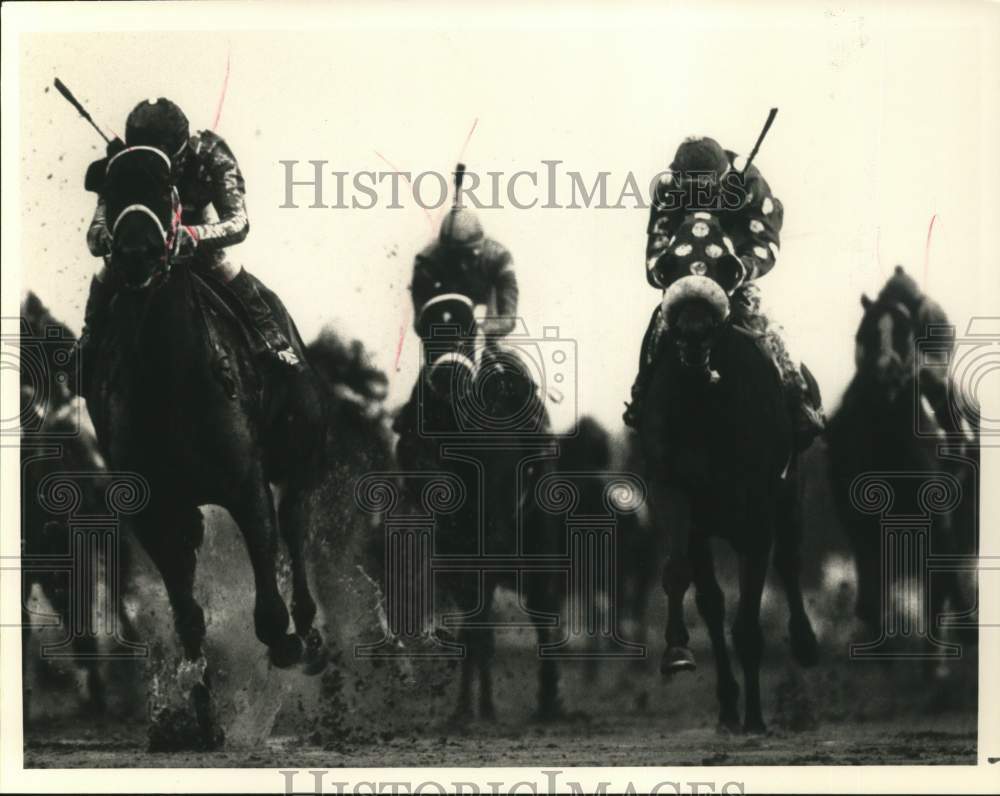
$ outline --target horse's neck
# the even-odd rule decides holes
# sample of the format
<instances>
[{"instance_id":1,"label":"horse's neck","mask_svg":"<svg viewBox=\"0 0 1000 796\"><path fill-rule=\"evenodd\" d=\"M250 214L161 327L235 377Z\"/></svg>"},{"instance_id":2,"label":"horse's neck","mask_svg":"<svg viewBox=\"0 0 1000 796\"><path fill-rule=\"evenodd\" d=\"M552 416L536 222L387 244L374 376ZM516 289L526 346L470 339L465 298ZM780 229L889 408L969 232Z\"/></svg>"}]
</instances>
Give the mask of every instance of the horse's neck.
<instances>
[{"instance_id":1,"label":"horse's neck","mask_svg":"<svg viewBox=\"0 0 1000 796\"><path fill-rule=\"evenodd\" d=\"M886 399L883 388L872 380L856 374L844 398L845 406L850 407L852 415L866 419L868 425L882 434L897 432L912 434L914 427L915 415L918 410L913 392L915 385L912 381L900 389L892 402Z\"/></svg>"},{"instance_id":2,"label":"horse's neck","mask_svg":"<svg viewBox=\"0 0 1000 796\"><path fill-rule=\"evenodd\" d=\"M190 374L199 362L208 362L207 353L208 342L205 338L205 325L208 319L202 317L202 312L193 294L194 287L188 273L173 273L168 280L150 299L143 318L139 319L140 327L136 330L138 353L145 361L145 370L151 370L169 382L180 374Z\"/></svg>"}]
</instances>

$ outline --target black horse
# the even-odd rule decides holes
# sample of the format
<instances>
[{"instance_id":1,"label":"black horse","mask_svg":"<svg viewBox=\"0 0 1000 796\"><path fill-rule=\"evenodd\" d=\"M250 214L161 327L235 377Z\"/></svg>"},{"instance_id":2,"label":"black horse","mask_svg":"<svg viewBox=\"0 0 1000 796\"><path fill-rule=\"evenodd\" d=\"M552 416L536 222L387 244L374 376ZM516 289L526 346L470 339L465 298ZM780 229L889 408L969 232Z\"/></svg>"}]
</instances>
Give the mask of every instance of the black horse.
<instances>
[{"instance_id":1,"label":"black horse","mask_svg":"<svg viewBox=\"0 0 1000 796\"><path fill-rule=\"evenodd\" d=\"M518 591L518 598L536 628L540 649L555 642L561 599L557 578L545 571L528 571L525 563L540 556L566 554L554 516L542 509L536 491L541 480L554 470L557 449L546 412L533 381L517 355L477 336L473 302L462 294L443 294L428 301L420 312L418 325L424 344L426 362L408 408L414 415L396 427L402 429L396 456L405 471L443 472L460 480L466 500L453 512L440 515L434 530L434 554L466 559L465 571L447 572L434 580L436 606L453 605L459 613L457 640L464 648L459 696L454 718L460 722L472 717L472 682L478 672L480 718L495 719L492 682L496 621L493 609L495 587L506 583ZM557 660L541 653L537 715L544 721L560 716ZM408 489L411 502L424 500L416 489ZM495 563L498 557L507 561L502 567ZM447 626L438 635L450 636ZM492 556L494 569L484 556Z\"/></svg>"},{"instance_id":2,"label":"black horse","mask_svg":"<svg viewBox=\"0 0 1000 796\"><path fill-rule=\"evenodd\" d=\"M888 478L900 478L891 509L897 514L922 514L917 488L908 489L906 475L950 472L963 482L963 497L955 511L931 514L931 546L935 554L957 554L977 550L975 527L974 512L969 510L978 500L977 484L969 482L978 471L978 446L962 444L963 429L974 444L975 418L967 430L960 419L950 418L945 405L952 390L946 364L917 378L922 366L918 364L917 339L928 334L921 305L931 300L915 292L915 285L899 266L874 300L862 295L863 314L855 338L856 371L835 414L831 417L827 435L831 476L838 513L853 548L857 575L856 614L876 636L892 617L885 615L889 604L883 604L882 539L880 516L861 512L851 498L854 480L865 473L882 474ZM957 614L969 608L957 571L936 573L930 593L932 616L939 617L947 601ZM950 435L950 447L967 448L967 466L962 467L961 456L942 457L939 453L940 439L915 432L919 429L939 428ZM946 320L938 309L936 321Z\"/></svg>"},{"instance_id":3,"label":"black horse","mask_svg":"<svg viewBox=\"0 0 1000 796\"><path fill-rule=\"evenodd\" d=\"M118 291L92 369L87 403L104 453L112 468L140 473L149 483L150 502L134 520L134 531L164 579L188 669L204 672L205 617L193 594L197 552L203 537L202 504L216 504L228 510L244 536L255 577L254 621L257 637L268 647L272 664L284 668L303 661L310 673L323 668L325 647L313 623L317 607L309 591L303 547L305 493L322 474L325 439L322 388L310 368L270 375L255 364L246 328L221 284L212 283L189 265L170 257L178 200L170 182L170 161L157 149L135 146L109 161L105 195L113 242L108 269ZM275 568L279 525L291 559L295 632L289 632L289 613L277 585ZM191 690L203 737L192 742L211 747L222 741L213 721L207 678ZM302 340L275 296L267 295L304 361ZM270 484L279 486L282 496L277 517Z\"/></svg>"},{"instance_id":4,"label":"black horse","mask_svg":"<svg viewBox=\"0 0 1000 796\"><path fill-rule=\"evenodd\" d=\"M765 731L760 698L759 673L763 644L759 610L772 547L789 603L791 645L795 657L806 666L816 661L817 643L803 605L799 576L800 533L791 417L776 367L752 335L733 322L729 296L743 273L742 264L731 254L686 266L668 250L659 266L667 284L660 310L664 330L656 349L653 375L640 423L653 515L669 535L670 549L662 580L668 600L667 647L660 669L665 675L695 667L683 614L683 599L691 581L696 587L696 603L709 631L717 668L721 729L739 730L738 685L732 674L724 630L724 597L715 575L710 539L724 538L738 554L740 600L732 634L743 667L746 696L744 730L754 732ZM705 231L699 224L718 228L718 221L705 213L686 217L677 238Z\"/></svg>"}]
</instances>

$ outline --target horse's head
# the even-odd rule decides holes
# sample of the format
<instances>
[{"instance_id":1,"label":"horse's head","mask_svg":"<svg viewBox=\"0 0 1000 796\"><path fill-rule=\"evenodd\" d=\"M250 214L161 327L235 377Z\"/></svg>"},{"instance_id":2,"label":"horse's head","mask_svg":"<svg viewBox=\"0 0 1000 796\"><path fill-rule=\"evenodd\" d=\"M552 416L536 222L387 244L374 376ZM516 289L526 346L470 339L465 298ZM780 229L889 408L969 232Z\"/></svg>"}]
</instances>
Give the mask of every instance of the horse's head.
<instances>
[{"instance_id":1,"label":"horse's head","mask_svg":"<svg viewBox=\"0 0 1000 796\"><path fill-rule=\"evenodd\" d=\"M475 433L513 433L536 432L547 424L544 406L538 398L536 384L525 363L517 353L487 340L476 317L474 301L459 293L446 293L431 298L420 310L417 328L423 343L425 363L421 378L427 388L424 393L439 410L443 424L454 427L445 430Z\"/></svg>"},{"instance_id":2,"label":"horse's head","mask_svg":"<svg viewBox=\"0 0 1000 796\"><path fill-rule=\"evenodd\" d=\"M858 374L868 383L877 386L891 403L913 379L913 365L915 353L914 322L909 308L902 302L883 293L874 301L864 294L860 297L864 313L855 338L855 361Z\"/></svg>"},{"instance_id":3,"label":"horse's head","mask_svg":"<svg viewBox=\"0 0 1000 796\"><path fill-rule=\"evenodd\" d=\"M388 378L374 363L360 340L352 340L349 345L331 326L323 328L317 339L307 347L307 357L314 370L321 376L330 388L343 396L350 396L353 400L372 406L380 404L385 398L388 390Z\"/></svg>"},{"instance_id":4,"label":"horse's head","mask_svg":"<svg viewBox=\"0 0 1000 796\"><path fill-rule=\"evenodd\" d=\"M718 219L708 212L695 212L687 216L654 266L665 288L661 308L661 320L682 364L714 380L718 378L708 365L712 346L730 314L729 296L745 278L745 268L734 252L732 243L724 233Z\"/></svg>"},{"instance_id":5,"label":"horse's head","mask_svg":"<svg viewBox=\"0 0 1000 796\"><path fill-rule=\"evenodd\" d=\"M161 282L169 272L178 205L176 192L171 185L171 162L161 151L152 147L130 147L109 160L105 191L107 217L112 239L111 254L108 262L112 278L126 290L142 290Z\"/></svg>"},{"instance_id":6,"label":"horse's head","mask_svg":"<svg viewBox=\"0 0 1000 796\"><path fill-rule=\"evenodd\" d=\"M431 298L420 310L417 326L420 338L424 341L425 363L422 376L432 395L444 400L451 400L469 393L476 373L475 351L477 327L473 301L465 295L454 293L446 293Z\"/></svg>"}]
</instances>

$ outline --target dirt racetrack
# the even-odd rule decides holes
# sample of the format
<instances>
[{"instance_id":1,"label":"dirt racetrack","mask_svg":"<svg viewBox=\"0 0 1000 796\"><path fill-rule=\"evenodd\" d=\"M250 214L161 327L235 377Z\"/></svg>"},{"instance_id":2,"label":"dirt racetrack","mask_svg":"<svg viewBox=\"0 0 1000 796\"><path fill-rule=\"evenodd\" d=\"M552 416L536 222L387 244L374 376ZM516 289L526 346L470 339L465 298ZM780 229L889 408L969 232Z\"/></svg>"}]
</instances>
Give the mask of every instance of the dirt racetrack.
<instances>
[{"instance_id":1,"label":"dirt racetrack","mask_svg":"<svg viewBox=\"0 0 1000 796\"><path fill-rule=\"evenodd\" d=\"M355 731L332 733L313 718L316 705L286 704L272 735L264 744L212 753L147 753L144 720L93 720L63 715L36 721L26 735L25 762L26 767L211 767L312 768L408 766L556 766L973 764L977 755L976 667L971 655L935 677L921 663L855 664L827 649L827 661L818 668L804 673L772 654L767 663L763 684L769 732L764 736L722 736L715 731L714 673L707 648L695 648L701 665L697 671L662 683L654 658L641 663L605 662L595 683L588 682L583 662L571 662L564 667L564 698L568 711L581 711L561 723L533 723L534 664L530 650L504 645L498 649L497 673L498 721L457 727L447 721L455 691L448 686L438 695L411 693L404 704L387 705L387 711L403 718L384 730L384 714L358 717Z\"/></svg>"}]
</instances>

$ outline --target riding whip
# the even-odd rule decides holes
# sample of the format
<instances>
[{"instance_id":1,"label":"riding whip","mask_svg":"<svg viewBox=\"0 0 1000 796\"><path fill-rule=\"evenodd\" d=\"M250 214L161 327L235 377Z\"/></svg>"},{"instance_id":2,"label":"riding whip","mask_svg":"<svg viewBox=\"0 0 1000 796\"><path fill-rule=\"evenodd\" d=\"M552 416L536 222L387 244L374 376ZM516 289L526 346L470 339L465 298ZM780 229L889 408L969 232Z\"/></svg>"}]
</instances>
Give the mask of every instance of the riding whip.
<instances>
[{"instance_id":1,"label":"riding whip","mask_svg":"<svg viewBox=\"0 0 1000 796\"><path fill-rule=\"evenodd\" d=\"M455 194L453 198L453 207L458 207L461 187L466 169L465 163L457 163L455 170Z\"/></svg>"},{"instance_id":2,"label":"riding whip","mask_svg":"<svg viewBox=\"0 0 1000 796\"><path fill-rule=\"evenodd\" d=\"M99 134L106 143L110 145L111 141L94 121L92 117L59 78L55 78L54 85L59 92Z\"/></svg>"},{"instance_id":3,"label":"riding whip","mask_svg":"<svg viewBox=\"0 0 1000 796\"><path fill-rule=\"evenodd\" d=\"M770 128L778 112L778 108L771 108L766 121L759 135L757 140L748 157L745 165L739 175L743 176L746 174Z\"/></svg>"}]
</instances>

